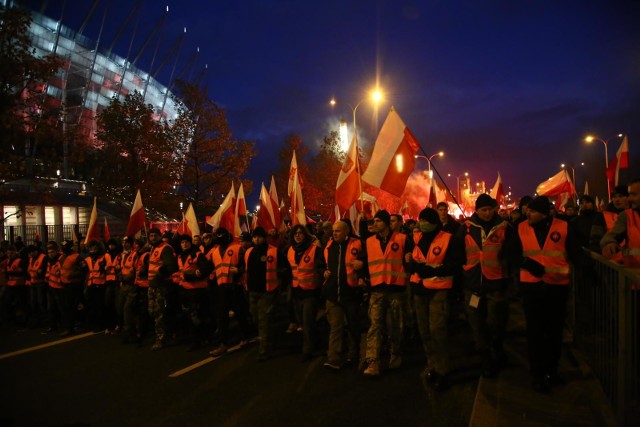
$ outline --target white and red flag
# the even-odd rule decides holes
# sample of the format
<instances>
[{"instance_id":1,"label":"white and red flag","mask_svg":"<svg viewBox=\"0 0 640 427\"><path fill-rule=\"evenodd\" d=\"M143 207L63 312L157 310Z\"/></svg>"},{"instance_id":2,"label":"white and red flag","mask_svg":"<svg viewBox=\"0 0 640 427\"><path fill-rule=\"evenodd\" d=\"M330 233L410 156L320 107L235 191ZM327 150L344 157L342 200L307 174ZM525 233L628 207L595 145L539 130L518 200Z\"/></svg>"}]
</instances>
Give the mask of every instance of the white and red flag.
<instances>
[{"instance_id":1,"label":"white and red flag","mask_svg":"<svg viewBox=\"0 0 640 427\"><path fill-rule=\"evenodd\" d=\"M256 216L257 218L257 226L261 226L267 231L276 228L275 221L275 211L272 200L263 182L261 186L261 191L259 201L259 208Z\"/></svg>"},{"instance_id":2,"label":"white and red flag","mask_svg":"<svg viewBox=\"0 0 640 427\"><path fill-rule=\"evenodd\" d=\"M295 175L298 175L298 184L302 189L303 184L299 175L299 168L298 170L296 155L295 150L293 150L292 160L291 162L288 183L287 191L290 198L293 191L294 183L294 179Z\"/></svg>"},{"instance_id":3,"label":"white and red flag","mask_svg":"<svg viewBox=\"0 0 640 427\"><path fill-rule=\"evenodd\" d=\"M269 193L270 199L271 197L272 208L274 216L274 228L279 229L281 225L282 221L282 217L280 209L280 204L278 198L277 190L274 177L272 176Z\"/></svg>"},{"instance_id":4,"label":"white and red flag","mask_svg":"<svg viewBox=\"0 0 640 427\"><path fill-rule=\"evenodd\" d=\"M125 236L135 236L144 226L146 220L145 211L142 203L140 190L138 190L135 198L130 217L125 234Z\"/></svg>"},{"instance_id":5,"label":"white and red flag","mask_svg":"<svg viewBox=\"0 0 640 427\"><path fill-rule=\"evenodd\" d=\"M200 235L200 232L195 211L193 207L192 203L190 203L186 211L183 215L182 230L177 231L181 234L187 234L193 237L193 236Z\"/></svg>"},{"instance_id":6,"label":"white and red flag","mask_svg":"<svg viewBox=\"0 0 640 427\"><path fill-rule=\"evenodd\" d=\"M608 165L607 173L607 177L610 183L610 187L612 188L619 185L619 173L620 169L624 169L629 167L629 158L628 137L625 135L621 144L619 148L616 153L616 155Z\"/></svg>"},{"instance_id":7,"label":"white and red flag","mask_svg":"<svg viewBox=\"0 0 640 427\"><path fill-rule=\"evenodd\" d=\"M370 163L362 176L362 180L373 186L400 197L405 189L406 183L415 166L415 155L418 151L420 145L392 106L376 140Z\"/></svg>"},{"instance_id":8,"label":"white and red flag","mask_svg":"<svg viewBox=\"0 0 640 427\"><path fill-rule=\"evenodd\" d=\"M292 188L290 206L291 204L291 225L292 227L298 224L307 225L307 217L305 213L302 193L302 189L300 185L298 173L296 171L294 174L294 180Z\"/></svg>"},{"instance_id":9,"label":"white and red flag","mask_svg":"<svg viewBox=\"0 0 640 427\"><path fill-rule=\"evenodd\" d=\"M233 181L231 187L231 188L221 205L214 215L209 219L208 224L212 226L215 231L219 228L224 228L230 233L234 233L235 211L236 196Z\"/></svg>"},{"instance_id":10,"label":"white and red flag","mask_svg":"<svg viewBox=\"0 0 640 427\"><path fill-rule=\"evenodd\" d=\"M497 201L498 205L502 205L505 196L504 189L500 173L498 171L498 176L496 182L491 190L489 194L493 199Z\"/></svg>"},{"instance_id":11,"label":"white and red flag","mask_svg":"<svg viewBox=\"0 0 640 427\"><path fill-rule=\"evenodd\" d=\"M341 169L338 178L336 186L336 202L340 209L347 210L359 198L360 190L360 178L358 172L358 150L357 141L354 135L347 152Z\"/></svg>"},{"instance_id":12,"label":"white and red flag","mask_svg":"<svg viewBox=\"0 0 640 427\"><path fill-rule=\"evenodd\" d=\"M107 242L111 239L110 231L109 228L106 216L104 219L104 241Z\"/></svg>"},{"instance_id":13,"label":"white and red flag","mask_svg":"<svg viewBox=\"0 0 640 427\"><path fill-rule=\"evenodd\" d=\"M567 169L563 169L555 175L544 182L538 185L536 192L538 195L551 197L552 196L560 195L561 193L568 192L571 194L575 193L575 190L566 170Z\"/></svg>"},{"instance_id":14,"label":"white and red flag","mask_svg":"<svg viewBox=\"0 0 640 427\"><path fill-rule=\"evenodd\" d=\"M90 221L86 236L84 241L85 245L89 243L89 241L94 240L99 240L100 235L97 222L98 218L97 205L97 197L94 197L94 202L92 212L90 217Z\"/></svg>"},{"instance_id":15,"label":"white and red flag","mask_svg":"<svg viewBox=\"0 0 640 427\"><path fill-rule=\"evenodd\" d=\"M240 217L243 216L246 218L247 213L246 202L244 194L243 184L241 182L238 190L236 203L235 208L234 231L234 236L239 236L242 231L240 223Z\"/></svg>"}]
</instances>

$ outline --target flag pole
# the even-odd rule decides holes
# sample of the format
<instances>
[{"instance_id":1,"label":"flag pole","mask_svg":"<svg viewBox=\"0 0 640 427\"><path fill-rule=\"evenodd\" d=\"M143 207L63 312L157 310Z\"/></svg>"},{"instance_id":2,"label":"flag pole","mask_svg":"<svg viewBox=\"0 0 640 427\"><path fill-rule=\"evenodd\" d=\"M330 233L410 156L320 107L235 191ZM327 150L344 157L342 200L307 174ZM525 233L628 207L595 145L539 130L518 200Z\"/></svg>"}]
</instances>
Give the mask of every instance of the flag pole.
<instances>
[{"instance_id":1,"label":"flag pole","mask_svg":"<svg viewBox=\"0 0 640 427\"><path fill-rule=\"evenodd\" d=\"M435 166L433 165L430 159L428 161L431 168L433 170L445 187L445 188L454 201L457 206L462 213L462 214L466 219L466 215L459 202ZM428 160L428 155L421 145L417 140L418 145L420 150L423 154Z\"/></svg>"},{"instance_id":2,"label":"flag pole","mask_svg":"<svg viewBox=\"0 0 640 427\"><path fill-rule=\"evenodd\" d=\"M361 204L361 211L362 215L365 215L364 208L364 203L362 187L362 183L360 166L359 155L359 147L357 134L356 117L356 111L358 107L364 100L361 100L353 109L353 117L354 137L354 141L356 150L356 169L358 177L359 191L359 197Z\"/></svg>"}]
</instances>

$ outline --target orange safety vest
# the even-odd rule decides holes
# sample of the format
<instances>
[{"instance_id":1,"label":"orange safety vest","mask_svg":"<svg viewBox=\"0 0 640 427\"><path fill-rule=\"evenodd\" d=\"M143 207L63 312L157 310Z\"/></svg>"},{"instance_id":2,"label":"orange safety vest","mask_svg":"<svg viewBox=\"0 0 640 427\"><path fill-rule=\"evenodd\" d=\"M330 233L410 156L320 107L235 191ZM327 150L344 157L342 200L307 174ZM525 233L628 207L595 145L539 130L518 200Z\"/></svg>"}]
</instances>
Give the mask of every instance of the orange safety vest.
<instances>
[{"instance_id":1,"label":"orange safety vest","mask_svg":"<svg viewBox=\"0 0 640 427\"><path fill-rule=\"evenodd\" d=\"M292 287L295 288L299 287L304 290L312 290L318 288L319 282L315 268L315 255L317 246L311 244L304 252L300 260L300 264L296 264L295 259L295 252L292 246L290 247L288 253L287 258L292 270L293 279L292 280Z\"/></svg>"},{"instance_id":2,"label":"orange safety vest","mask_svg":"<svg viewBox=\"0 0 640 427\"><path fill-rule=\"evenodd\" d=\"M175 253L172 247L166 242L162 241L157 247L151 249L151 254L149 258L148 282L152 282L155 278L159 271L162 265L162 258L161 254L166 247L170 248L174 257Z\"/></svg>"},{"instance_id":3,"label":"orange safety vest","mask_svg":"<svg viewBox=\"0 0 640 427\"><path fill-rule=\"evenodd\" d=\"M12 275L7 274L7 286L16 286L25 285L26 281L26 277L22 276L18 276ZM9 260L7 267L7 273L12 272L17 272L21 274L22 270L20 266L22 260L19 256L13 260Z\"/></svg>"},{"instance_id":4,"label":"orange safety vest","mask_svg":"<svg viewBox=\"0 0 640 427\"><path fill-rule=\"evenodd\" d=\"M505 272L499 260L498 256L503 246L505 238L505 233L507 226L506 220L491 228L488 234L485 233L484 229L468 221L466 222L467 232L465 240L466 264L462 267L466 272L480 263L483 276L490 280L496 280L505 278ZM470 227L477 227L481 230L482 248L478 246L476 241L472 236L470 232Z\"/></svg>"},{"instance_id":5,"label":"orange safety vest","mask_svg":"<svg viewBox=\"0 0 640 427\"><path fill-rule=\"evenodd\" d=\"M62 254L58 262L60 263L60 283L64 285L71 284L75 284L81 282L81 273L79 265L80 256L76 253L67 254Z\"/></svg>"},{"instance_id":6,"label":"orange safety vest","mask_svg":"<svg viewBox=\"0 0 640 427\"><path fill-rule=\"evenodd\" d=\"M371 286L376 286L384 284L406 286L408 277L403 264L404 256L404 249L407 236L398 232L394 232L390 237L384 253L382 251L380 243L375 235L368 238L366 243Z\"/></svg>"},{"instance_id":7,"label":"orange safety vest","mask_svg":"<svg viewBox=\"0 0 640 427\"><path fill-rule=\"evenodd\" d=\"M528 271L524 269L520 268L520 281L527 283L536 283L542 281L546 283L558 285L570 285L570 267L566 255L565 243L567 235L568 223L554 218L542 249L537 240L533 227L529 225L527 221L524 221L519 224L518 231L523 247L523 256L528 257L542 264L545 268L545 273L542 278L535 277Z\"/></svg>"},{"instance_id":8,"label":"orange safety vest","mask_svg":"<svg viewBox=\"0 0 640 427\"><path fill-rule=\"evenodd\" d=\"M29 265L28 270L30 279L27 284L32 285L37 284L41 284L46 283L46 271L44 276L41 272L42 265L45 258L45 254L41 253L35 258L29 257Z\"/></svg>"},{"instance_id":9,"label":"orange safety vest","mask_svg":"<svg viewBox=\"0 0 640 427\"><path fill-rule=\"evenodd\" d=\"M191 271L195 272L197 269L197 260L199 255L201 255L201 252L197 252L195 255L189 254L185 262L182 261L182 257L178 257L178 265L180 273L180 279L178 283L180 286L186 289L201 289L207 287L207 277L201 278L195 281L186 281L183 273L187 271Z\"/></svg>"},{"instance_id":10,"label":"orange safety vest","mask_svg":"<svg viewBox=\"0 0 640 427\"><path fill-rule=\"evenodd\" d=\"M351 287L358 287L358 278L352 262L357 260L359 255L362 251L362 243L360 239L349 237L347 237L348 241L346 250L347 250L345 257L345 262L347 278L347 284ZM324 250L324 254L325 262L328 263L328 258L329 254L328 249L333 244L333 239L328 241L328 243Z\"/></svg>"},{"instance_id":11,"label":"orange safety vest","mask_svg":"<svg viewBox=\"0 0 640 427\"><path fill-rule=\"evenodd\" d=\"M445 257L452 236L449 232L439 231L431 243L426 258L418 244L422 237L422 233L418 233L413 235L415 245L412 255L414 262L425 263L430 266L435 268L443 265ZM427 289L451 289L453 285L453 276L444 276L442 277L436 276L429 278L421 278L417 273L413 273L410 279L412 283L421 283Z\"/></svg>"},{"instance_id":12,"label":"orange safety vest","mask_svg":"<svg viewBox=\"0 0 640 427\"><path fill-rule=\"evenodd\" d=\"M104 269L104 265L106 261L104 255L94 261L91 257L86 257L85 260L89 271L87 281L87 286L98 285L105 285L106 281L106 273Z\"/></svg>"},{"instance_id":13,"label":"orange safety vest","mask_svg":"<svg viewBox=\"0 0 640 427\"><path fill-rule=\"evenodd\" d=\"M640 268L640 214L635 209L626 209L627 221L627 246L623 249L624 265L629 268Z\"/></svg>"},{"instance_id":14,"label":"orange safety vest","mask_svg":"<svg viewBox=\"0 0 640 427\"><path fill-rule=\"evenodd\" d=\"M603 216L605 220L606 228L607 231L611 230L617 219L619 214L614 212L608 211L603 211ZM612 256L611 261L620 263L624 263L623 251L619 251L621 252L617 252ZM626 247L626 239L620 245L622 248Z\"/></svg>"},{"instance_id":15,"label":"orange safety vest","mask_svg":"<svg viewBox=\"0 0 640 427\"><path fill-rule=\"evenodd\" d=\"M144 265L146 261L149 257L150 253L149 251L143 253L136 258L135 265L135 273L136 273L134 282L136 286L145 288L149 288L149 280L147 274L147 278L142 278L141 273L143 270Z\"/></svg>"},{"instance_id":16,"label":"orange safety vest","mask_svg":"<svg viewBox=\"0 0 640 427\"><path fill-rule=\"evenodd\" d=\"M279 284L277 273L277 248L272 245L268 245L266 260L266 291L269 292L274 290L278 288ZM249 257L254 248L250 246L245 253L244 258L246 271L248 271L248 265Z\"/></svg>"},{"instance_id":17,"label":"orange safety vest","mask_svg":"<svg viewBox=\"0 0 640 427\"><path fill-rule=\"evenodd\" d=\"M135 280L135 270L137 259L137 252L133 250L127 254L122 252L121 261L121 276L122 278L130 276L133 272L134 276L134 282Z\"/></svg>"},{"instance_id":18,"label":"orange safety vest","mask_svg":"<svg viewBox=\"0 0 640 427\"><path fill-rule=\"evenodd\" d=\"M119 269L122 263L122 254L117 254L114 256L107 252L104 256L106 263L105 269L106 277L106 282L115 282L117 279L117 274Z\"/></svg>"},{"instance_id":19,"label":"orange safety vest","mask_svg":"<svg viewBox=\"0 0 640 427\"><path fill-rule=\"evenodd\" d=\"M215 277L219 286L225 284L234 284L234 275L231 271L232 266L237 268L240 259L239 254L241 247L238 243L231 243L226 249L224 255L220 255L220 246L216 246L212 251L212 259L214 266Z\"/></svg>"},{"instance_id":20,"label":"orange safety vest","mask_svg":"<svg viewBox=\"0 0 640 427\"><path fill-rule=\"evenodd\" d=\"M48 264L46 276L48 280L49 287L56 289L62 289L61 280L61 266L57 259L56 262L51 262Z\"/></svg>"}]
</instances>

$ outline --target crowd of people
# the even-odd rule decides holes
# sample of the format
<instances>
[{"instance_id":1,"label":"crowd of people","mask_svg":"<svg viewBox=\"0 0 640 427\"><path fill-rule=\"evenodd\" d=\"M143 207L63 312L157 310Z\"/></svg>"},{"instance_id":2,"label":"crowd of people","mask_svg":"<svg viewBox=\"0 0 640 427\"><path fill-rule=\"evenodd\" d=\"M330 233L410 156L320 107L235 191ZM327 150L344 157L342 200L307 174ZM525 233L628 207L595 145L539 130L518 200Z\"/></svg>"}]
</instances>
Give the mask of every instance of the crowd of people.
<instances>
[{"instance_id":1,"label":"crowd of people","mask_svg":"<svg viewBox=\"0 0 640 427\"><path fill-rule=\"evenodd\" d=\"M152 351L162 350L184 326L189 334L189 351L205 347L213 357L223 356L233 345L240 349L257 336L259 362L272 357L277 346L276 309L284 294L289 324L287 331L302 333L302 362L327 354L323 367L336 372L351 364L371 378L402 366L407 325L415 325L424 350L427 365L422 373L437 391L449 388L452 354L448 328L452 299L461 300L482 365L482 376L495 377L507 364L504 342L511 298L521 298L527 325L528 359L533 389L544 392L562 381L558 373L566 311L570 303L571 268L586 262L585 247L627 266L640 268L640 179L627 186L616 186L609 206L602 212L596 211L593 199L586 195L557 213L547 197L523 197L518 207L509 213L486 193L476 198L474 215L457 220L449 214L446 202L422 210L415 221L380 209L371 219L362 219L356 231L350 221L320 222L317 227L296 225L282 233L260 227L236 237L222 227L199 236L175 235L152 227L145 238L128 236L103 243L93 240L77 252L72 241L48 242L44 251L36 245L0 244L0 315L3 325L15 323L65 337L81 329L120 335L122 343L142 343L146 336L152 336ZM326 319L328 333L323 337L318 323Z\"/></svg>"}]
</instances>

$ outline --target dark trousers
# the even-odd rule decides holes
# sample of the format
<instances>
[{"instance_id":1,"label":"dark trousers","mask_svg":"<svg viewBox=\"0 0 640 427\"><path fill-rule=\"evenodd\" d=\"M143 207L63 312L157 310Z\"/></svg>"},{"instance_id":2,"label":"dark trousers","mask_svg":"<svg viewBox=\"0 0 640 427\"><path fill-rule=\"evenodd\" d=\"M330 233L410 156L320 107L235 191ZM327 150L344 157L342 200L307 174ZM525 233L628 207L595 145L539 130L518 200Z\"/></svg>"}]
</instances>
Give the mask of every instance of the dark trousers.
<instances>
[{"instance_id":1,"label":"dark trousers","mask_svg":"<svg viewBox=\"0 0 640 427\"><path fill-rule=\"evenodd\" d=\"M208 303L208 292L206 288L187 289L181 288L179 293L181 308L183 312L188 318L191 339L196 343L201 343L206 337L206 326L209 322Z\"/></svg>"},{"instance_id":2,"label":"dark trousers","mask_svg":"<svg viewBox=\"0 0 640 427\"><path fill-rule=\"evenodd\" d=\"M72 331L75 314L76 308L75 302L76 298L74 290L71 286L65 286L61 288L50 288L48 305L49 309L49 324L51 328L56 329L59 325L64 330Z\"/></svg>"},{"instance_id":3,"label":"dark trousers","mask_svg":"<svg viewBox=\"0 0 640 427\"><path fill-rule=\"evenodd\" d=\"M221 343L228 345L230 340L229 325L229 311L233 311L240 328L240 340L248 339L250 333L248 319L248 304L242 287L237 284L218 285L216 299L217 305L216 310L218 327Z\"/></svg>"},{"instance_id":4,"label":"dark trousers","mask_svg":"<svg viewBox=\"0 0 640 427\"><path fill-rule=\"evenodd\" d=\"M39 327L45 324L47 320L48 306L47 302L48 290L48 285L45 283L41 283L37 284L33 284L29 286L30 298L30 312L29 327Z\"/></svg>"},{"instance_id":5,"label":"dark trousers","mask_svg":"<svg viewBox=\"0 0 640 427\"><path fill-rule=\"evenodd\" d=\"M535 283L527 283L521 282L521 289L527 326L528 355L530 367L530 371L533 376L541 376L547 374L556 375L562 347L562 336L567 300L570 288L566 285L551 285L543 282Z\"/></svg>"}]
</instances>

